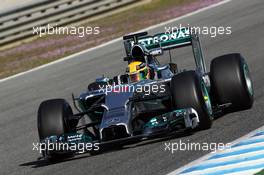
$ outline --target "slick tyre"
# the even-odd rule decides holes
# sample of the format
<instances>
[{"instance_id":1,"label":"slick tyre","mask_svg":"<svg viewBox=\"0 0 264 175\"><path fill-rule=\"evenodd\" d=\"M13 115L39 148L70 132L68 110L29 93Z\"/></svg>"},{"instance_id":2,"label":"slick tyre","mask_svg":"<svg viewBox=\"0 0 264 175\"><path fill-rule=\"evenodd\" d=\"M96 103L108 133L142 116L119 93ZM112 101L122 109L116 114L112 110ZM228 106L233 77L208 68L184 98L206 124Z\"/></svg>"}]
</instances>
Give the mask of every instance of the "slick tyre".
<instances>
[{"instance_id":1,"label":"slick tyre","mask_svg":"<svg viewBox=\"0 0 264 175\"><path fill-rule=\"evenodd\" d=\"M173 108L176 109L190 108L190 107L194 108L197 112L199 116L200 123L199 124L199 128L197 129L203 130L211 128L212 124L212 109L210 99L205 85L196 73L195 71L187 71L176 75L172 78L171 83L172 100Z\"/></svg>"},{"instance_id":2,"label":"slick tyre","mask_svg":"<svg viewBox=\"0 0 264 175\"><path fill-rule=\"evenodd\" d=\"M50 136L57 135L61 135L71 131L70 121L69 120L71 116L72 118L73 113L71 108L67 102L65 100L61 99L51 99L53 100L48 100L41 103L38 110L38 120L37 118L38 125L38 129L39 137L40 141ZM61 155L55 154L51 154L49 158L50 160L54 160L58 157L62 157ZM45 156L45 152L44 155L42 156Z\"/></svg>"},{"instance_id":3,"label":"slick tyre","mask_svg":"<svg viewBox=\"0 0 264 175\"><path fill-rule=\"evenodd\" d=\"M225 104L229 103L231 104L227 110L231 112L235 111L248 109L252 107L254 99L254 95L252 82L250 74L247 63L246 63L244 58L238 53L223 55L212 60L210 68L211 72L210 73L212 85L212 90L215 100L219 104Z\"/></svg>"}]
</instances>

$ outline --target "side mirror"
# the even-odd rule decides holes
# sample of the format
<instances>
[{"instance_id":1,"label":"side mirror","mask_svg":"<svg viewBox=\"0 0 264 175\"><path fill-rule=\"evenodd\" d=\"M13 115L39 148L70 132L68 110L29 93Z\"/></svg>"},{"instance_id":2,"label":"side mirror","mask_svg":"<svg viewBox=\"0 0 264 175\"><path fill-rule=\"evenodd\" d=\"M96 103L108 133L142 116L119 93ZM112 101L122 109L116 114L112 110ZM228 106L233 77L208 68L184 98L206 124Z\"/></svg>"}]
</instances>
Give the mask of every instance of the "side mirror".
<instances>
[{"instance_id":1,"label":"side mirror","mask_svg":"<svg viewBox=\"0 0 264 175\"><path fill-rule=\"evenodd\" d=\"M170 70L175 74L178 72L178 68L177 64L173 63L169 63Z\"/></svg>"}]
</instances>

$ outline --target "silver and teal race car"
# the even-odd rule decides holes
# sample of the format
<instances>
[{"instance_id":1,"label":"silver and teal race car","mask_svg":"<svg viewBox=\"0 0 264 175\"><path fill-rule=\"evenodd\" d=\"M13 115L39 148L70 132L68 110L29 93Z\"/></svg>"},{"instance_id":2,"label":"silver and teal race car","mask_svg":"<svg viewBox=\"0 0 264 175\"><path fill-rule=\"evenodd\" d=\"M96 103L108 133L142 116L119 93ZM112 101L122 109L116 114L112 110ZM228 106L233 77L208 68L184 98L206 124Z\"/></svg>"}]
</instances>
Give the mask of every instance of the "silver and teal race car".
<instances>
[{"instance_id":1,"label":"silver and teal race car","mask_svg":"<svg viewBox=\"0 0 264 175\"><path fill-rule=\"evenodd\" d=\"M173 135L179 132L187 132L208 129L212 126L213 119L223 114L251 108L253 104L253 88L248 66L244 58L238 52L217 57L211 61L210 72L207 71L198 35L188 28L183 29L169 33L163 33L153 36L149 36L147 32L132 34L123 37L126 54L124 60L129 64L134 61L138 61L148 68L150 74L149 78L137 81L133 81L131 75L127 73L110 78L103 77L99 78L88 86L88 90L77 97L73 96L73 103L78 113L74 114L68 102L63 99L53 99L42 102L39 107L38 112L38 129L43 157L50 159L87 152L94 154L101 152L110 145L123 145L138 142L142 140ZM194 56L195 70L183 70L178 69L177 65L171 61L167 64L161 65L157 58L162 55L168 50L191 46Z\"/></svg>"}]
</instances>

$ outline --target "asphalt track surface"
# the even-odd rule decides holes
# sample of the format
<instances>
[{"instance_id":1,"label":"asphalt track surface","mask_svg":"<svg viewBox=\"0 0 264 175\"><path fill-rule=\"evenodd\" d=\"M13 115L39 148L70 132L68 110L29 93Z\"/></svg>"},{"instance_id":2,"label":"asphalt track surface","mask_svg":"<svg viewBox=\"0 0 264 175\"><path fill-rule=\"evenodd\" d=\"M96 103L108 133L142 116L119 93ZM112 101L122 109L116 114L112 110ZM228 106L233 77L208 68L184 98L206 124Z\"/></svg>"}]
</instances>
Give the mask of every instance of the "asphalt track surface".
<instances>
[{"instance_id":1,"label":"asphalt track surface","mask_svg":"<svg viewBox=\"0 0 264 175\"><path fill-rule=\"evenodd\" d=\"M50 164L42 160L38 161L39 154L35 151L32 151L32 142L38 142L36 119L37 108L41 101L50 98L58 97L70 100L70 96L71 92L78 94L86 89L88 83L104 72L110 76L124 72L126 63L122 62L122 58L124 54L121 42L114 43L99 50L95 50L77 57L16 78L0 83L0 174L92 174L166 174L206 154L206 151L182 151L172 154L168 151L164 151L164 142L171 142L193 142L226 143L234 140L263 125L264 125L264 55L263 50L264 36L264 4L263 0L234 0L226 4L208 10L173 23L169 26L174 26L179 23L203 26L232 26L232 36L225 35L214 38L204 36L201 38L203 45L207 63L216 56L227 53L236 52L240 52L246 57L250 67L255 89L255 103L253 109L246 111L238 112L230 114L216 120L213 126L210 130L202 131L189 136L149 142L144 142L136 146L130 146L129 148L89 157L89 155L81 155L71 160ZM176 62L188 66L193 65L191 50L181 49L173 53ZM150 32L164 31L164 26Z\"/></svg>"}]
</instances>

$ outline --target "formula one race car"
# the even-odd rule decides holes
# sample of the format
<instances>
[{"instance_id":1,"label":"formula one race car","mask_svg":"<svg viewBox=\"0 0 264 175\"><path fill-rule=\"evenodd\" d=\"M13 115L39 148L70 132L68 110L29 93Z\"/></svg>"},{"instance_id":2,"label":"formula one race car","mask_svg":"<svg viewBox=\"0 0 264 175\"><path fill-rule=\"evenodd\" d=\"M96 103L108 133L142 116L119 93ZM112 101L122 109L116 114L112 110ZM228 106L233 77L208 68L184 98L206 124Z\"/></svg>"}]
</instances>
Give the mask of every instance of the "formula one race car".
<instances>
[{"instance_id":1,"label":"formula one race car","mask_svg":"<svg viewBox=\"0 0 264 175\"><path fill-rule=\"evenodd\" d=\"M163 33L152 36L148 36L147 32L132 34L123 37L126 54L124 61L128 61L128 66L126 71L123 75L119 75L112 78L101 77L89 85L87 91L83 93L77 98L73 95L73 102L74 106L79 112L74 115L68 102L62 99L54 99L45 101L40 104L38 112L38 130L43 156L49 159L64 155L88 152L95 154L109 144L118 144L122 145L136 142L146 139L155 138L182 131L202 130L211 128L213 119L220 113L232 112L251 108L253 104L253 88L247 63L243 57L238 53L229 54L217 57L211 61L210 72L207 72L198 36L188 28L183 29L169 33ZM156 58L167 51L185 46L192 46L196 69L187 71L179 71L176 64L171 61L165 65L161 65Z\"/></svg>"}]
</instances>

